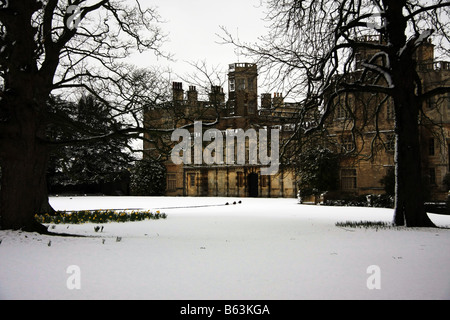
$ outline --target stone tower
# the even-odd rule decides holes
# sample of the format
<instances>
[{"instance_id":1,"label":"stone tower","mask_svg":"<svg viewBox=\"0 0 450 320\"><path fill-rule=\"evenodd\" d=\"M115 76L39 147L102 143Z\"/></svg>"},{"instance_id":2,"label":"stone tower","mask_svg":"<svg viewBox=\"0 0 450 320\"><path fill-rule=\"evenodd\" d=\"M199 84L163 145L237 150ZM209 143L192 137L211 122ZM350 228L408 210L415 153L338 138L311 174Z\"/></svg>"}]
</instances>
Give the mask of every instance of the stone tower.
<instances>
[{"instance_id":1,"label":"stone tower","mask_svg":"<svg viewBox=\"0 0 450 320\"><path fill-rule=\"evenodd\" d=\"M250 63L237 63L229 65L228 81L229 83L229 97L228 112L230 116L257 117L257 103L258 97L257 86L258 88L257 79L257 65Z\"/></svg>"}]
</instances>

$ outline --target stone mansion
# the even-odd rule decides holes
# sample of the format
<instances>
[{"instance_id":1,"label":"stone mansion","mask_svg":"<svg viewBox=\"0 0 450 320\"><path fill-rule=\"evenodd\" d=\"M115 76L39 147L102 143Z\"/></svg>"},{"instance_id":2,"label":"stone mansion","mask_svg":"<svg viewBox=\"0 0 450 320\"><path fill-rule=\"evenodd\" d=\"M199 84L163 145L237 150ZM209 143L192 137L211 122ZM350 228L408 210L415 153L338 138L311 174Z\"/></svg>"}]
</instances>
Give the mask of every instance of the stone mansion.
<instances>
[{"instance_id":1,"label":"stone mansion","mask_svg":"<svg viewBox=\"0 0 450 320\"><path fill-rule=\"evenodd\" d=\"M207 99L200 100L196 86L189 86L186 92L181 82L174 82L172 88L172 101L159 108L153 108L146 111L144 118L147 128L179 128L191 124L195 121L202 121L204 129L214 128L225 134L229 129L243 129L280 128L280 139L286 138L295 127L295 116L301 107L299 103L285 103L282 93L258 93L258 69L255 63L235 63L228 66L228 96L227 100L222 87L212 86ZM213 196L236 197L295 197L299 188L296 172L282 163L278 172L272 175L261 175L262 165L253 163L219 163L207 165L203 163L188 163L176 164L166 156L167 182L166 196ZM384 192L383 186L380 181L394 165L394 126L392 105L388 98L382 106L379 115L379 132L384 142L382 149L378 150L376 156L357 161L350 157L341 159L339 174L339 192L355 195L380 194ZM443 183L444 176L450 172L450 95L446 94L428 101L423 108L424 116L439 126L438 134L424 127L421 134L423 168L431 189L431 197L436 200L445 200L448 191ZM418 70L423 82L423 87L428 89L441 84L450 85L450 62L434 61L434 47L430 42L424 44L417 52ZM369 153L358 139L352 141L346 138L350 133L350 129L346 127L346 111L336 106L333 118L327 122L329 134L343 148L353 148L355 143L361 151ZM158 142L144 142L144 148L148 154L168 154L168 150L176 143L167 141L171 138L160 136ZM363 135L369 138L373 133L373 128L367 127ZM357 104L359 98L355 96L348 99L347 103ZM359 53L362 59L374 53L364 51ZM194 136L193 126L187 126ZM249 157L247 144L245 157Z\"/></svg>"}]
</instances>

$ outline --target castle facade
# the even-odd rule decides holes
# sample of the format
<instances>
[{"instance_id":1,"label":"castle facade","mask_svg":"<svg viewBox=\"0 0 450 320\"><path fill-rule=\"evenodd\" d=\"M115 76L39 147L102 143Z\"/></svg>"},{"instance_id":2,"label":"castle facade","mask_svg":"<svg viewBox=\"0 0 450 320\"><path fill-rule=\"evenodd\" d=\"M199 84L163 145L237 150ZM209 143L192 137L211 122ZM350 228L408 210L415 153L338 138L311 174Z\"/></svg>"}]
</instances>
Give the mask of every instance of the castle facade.
<instances>
[{"instance_id":1,"label":"castle facade","mask_svg":"<svg viewBox=\"0 0 450 320\"><path fill-rule=\"evenodd\" d=\"M282 93L258 93L258 71L256 63L235 63L228 66L228 100L222 87L212 86L207 99L200 100L196 86L189 86L185 92L182 83L174 82L172 88L172 102L163 107L146 111L145 120L149 128L186 128L191 131L192 142L196 139L193 123L202 121L204 131L213 128L223 140L233 130L254 131L278 129L281 140L289 138L296 127L295 119L302 104L285 102ZM341 158L339 165L339 193L349 195L384 194L382 180L394 166L395 139L394 128L394 115L392 101L372 95L355 93L336 103L333 116L326 122L327 130L337 152L358 150L358 156L348 155ZM164 159L167 170L167 196L274 197L296 197L299 189L297 171L281 162L277 173L264 174L265 165L250 161L251 142L248 138L242 155L247 161L216 161L212 164L194 161L175 164L170 158ZM430 200L445 200L448 191L443 179L450 171L450 94L443 94L424 102L421 133L423 170L426 176L425 181L429 184ZM434 46L429 41L420 47L417 54L417 66L423 88L428 90L438 86L450 84L450 62L434 61ZM359 106L372 104L379 107L376 125L366 119L364 114L358 114ZM144 142L148 154L161 152L164 144L172 147L177 143L161 137L159 142ZM373 52L361 50L358 54L354 72L358 72L358 63L371 56ZM360 120L350 122L348 116L351 110ZM358 135L354 134L355 123L359 128ZM377 144L369 143L376 140Z\"/></svg>"}]
</instances>

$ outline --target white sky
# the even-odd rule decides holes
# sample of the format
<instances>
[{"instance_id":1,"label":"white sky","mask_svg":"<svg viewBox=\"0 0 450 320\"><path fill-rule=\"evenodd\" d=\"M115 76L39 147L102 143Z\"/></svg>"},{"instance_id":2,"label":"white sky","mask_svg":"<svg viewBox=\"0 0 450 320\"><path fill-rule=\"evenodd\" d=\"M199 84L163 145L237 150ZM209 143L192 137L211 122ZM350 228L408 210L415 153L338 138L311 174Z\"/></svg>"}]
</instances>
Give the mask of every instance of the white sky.
<instances>
[{"instance_id":1,"label":"white sky","mask_svg":"<svg viewBox=\"0 0 450 320\"><path fill-rule=\"evenodd\" d=\"M242 42L256 42L258 37L266 32L263 26L267 23L262 20L265 16L265 8L261 5L260 0L230 0L226 1L212 0L150 0L149 5L157 7L161 18L167 22L162 25L163 32L168 33L168 42L163 46L163 50L174 55L175 63L169 63L163 59L156 60L152 53L142 54L138 56L133 56L133 63L143 67L161 64L170 66L173 72L173 81L179 81L178 75L183 76L194 71L188 62L206 61L207 65L217 67L226 72L229 64L237 62L253 62L238 54L234 46L219 44L221 40L217 34L223 34L221 26L225 27L231 33L239 37Z\"/></svg>"}]
</instances>

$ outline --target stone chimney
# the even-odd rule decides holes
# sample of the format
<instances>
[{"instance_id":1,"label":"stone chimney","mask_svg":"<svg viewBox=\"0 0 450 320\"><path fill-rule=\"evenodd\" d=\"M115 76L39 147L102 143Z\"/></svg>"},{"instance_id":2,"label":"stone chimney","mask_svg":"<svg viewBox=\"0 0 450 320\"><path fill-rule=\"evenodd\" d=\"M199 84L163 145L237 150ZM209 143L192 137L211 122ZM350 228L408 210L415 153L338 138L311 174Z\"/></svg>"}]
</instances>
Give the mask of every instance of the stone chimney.
<instances>
[{"instance_id":1,"label":"stone chimney","mask_svg":"<svg viewBox=\"0 0 450 320\"><path fill-rule=\"evenodd\" d=\"M274 93L273 104L273 108L276 108L283 107L284 101L284 97L283 99L282 93Z\"/></svg>"},{"instance_id":2,"label":"stone chimney","mask_svg":"<svg viewBox=\"0 0 450 320\"><path fill-rule=\"evenodd\" d=\"M262 109L270 109L272 106L272 97L270 93L265 93L261 95L261 105Z\"/></svg>"},{"instance_id":3,"label":"stone chimney","mask_svg":"<svg viewBox=\"0 0 450 320\"><path fill-rule=\"evenodd\" d=\"M173 100L176 101L183 101L184 99L184 95L183 86L181 82L173 82Z\"/></svg>"},{"instance_id":4,"label":"stone chimney","mask_svg":"<svg viewBox=\"0 0 450 320\"><path fill-rule=\"evenodd\" d=\"M190 106L194 106L197 104L198 100L198 93L195 86L189 86L189 89L187 93L187 97L188 103Z\"/></svg>"},{"instance_id":5,"label":"stone chimney","mask_svg":"<svg viewBox=\"0 0 450 320\"><path fill-rule=\"evenodd\" d=\"M223 105L225 102L225 95L222 87L218 86L211 86L211 91L209 95L209 99L210 103L218 103L219 105Z\"/></svg>"}]
</instances>

